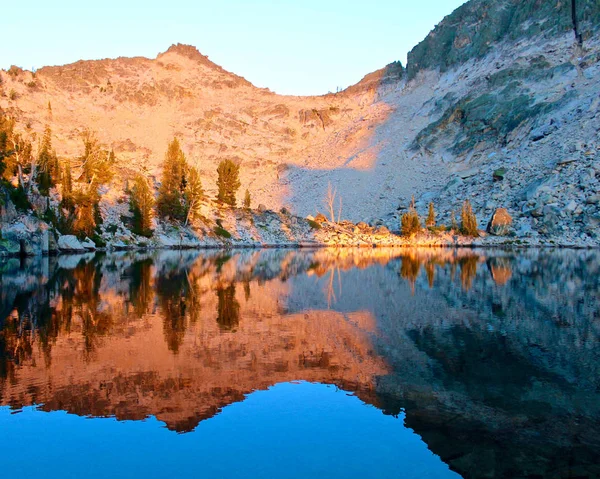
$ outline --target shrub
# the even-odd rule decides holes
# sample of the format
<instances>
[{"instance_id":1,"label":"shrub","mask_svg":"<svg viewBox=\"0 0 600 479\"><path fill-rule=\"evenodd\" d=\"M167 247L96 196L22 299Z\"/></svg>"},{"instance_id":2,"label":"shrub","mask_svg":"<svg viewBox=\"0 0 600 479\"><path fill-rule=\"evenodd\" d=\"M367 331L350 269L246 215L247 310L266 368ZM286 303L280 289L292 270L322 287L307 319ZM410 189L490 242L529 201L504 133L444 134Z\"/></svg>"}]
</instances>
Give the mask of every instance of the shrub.
<instances>
[{"instance_id":1,"label":"shrub","mask_svg":"<svg viewBox=\"0 0 600 479\"><path fill-rule=\"evenodd\" d=\"M14 101L15 100L19 97L18 96L17 92L13 89L11 89L9 93L9 99Z\"/></svg>"},{"instance_id":2,"label":"shrub","mask_svg":"<svg viewBox=\"0 0 600 479\"><path fill-rule=\"evenodd\" d=\"M433 233L437 233L437 234L445 232L448 228L447 227L443 225L439 225L439 226L430 227L429 230Z\"/></svg>"},{"instance_id":3,"label":"shrub","mask_svg":"<svg viewBox=\"0 0 600 479\"><path fill-rule=\"evenodd\" d=\"M320 224L313 220L307 220L310 227L315 230L319 230L322 228Z\"/></svg>"},{"instance_id":4,"label":"shrub","mask_svg":"<svg viewBox=\"0 0 600 479\"><path fill-rule=\"evenodd\" d=\"M72 234L73 228L73 223L74 219L72 215L64 216L66 215L61 214L58 219L58 222L56 227L57 231L61 234Z\"/></svg>"},{"instance_id":5,"label":"shrub","mask_svg":"<svg viewBox=\"0 0 600 479\"><path fill-rule=\"evenodd\" d=\"M58 218L54 210L48 205L41 219L46 222L46 223L55 227L59 226L58 225Z\"/></svg>"},{"instance_id":6,"label":"shrub","mask_svg":"<svg viewBox=\"0 0 600 479\"><path fill-rule=\"evenodd\" d=\"M27 195L23 188L20 186L13 189L10 194L11 200L17 209L23 211L27 211L31 209L31 205L27 197Z\"/></svg>"},{"instance_id":7,"label":"shrub","mask_svg":"<svg viewBox=\"0 0 600 479\"><path fill-rule=\"evenodd\" d=\"M227 238L227 239L231 238L231 233L230 233L222 227L220 226L216 226L214 229L215 234L216 234L221 237Z\"/></svg>"},{"instance_id":8,"label":"shrub","mask_svg":"<svg viewBox=\"0 0 600 479\"><path fill-rule=\"evenodd\" d=\"M91 239L95 243L96 247L100 247L101 248L106 247L106 243L101 236L97 233L95 233Z\"/></svg>"}]
</instances>

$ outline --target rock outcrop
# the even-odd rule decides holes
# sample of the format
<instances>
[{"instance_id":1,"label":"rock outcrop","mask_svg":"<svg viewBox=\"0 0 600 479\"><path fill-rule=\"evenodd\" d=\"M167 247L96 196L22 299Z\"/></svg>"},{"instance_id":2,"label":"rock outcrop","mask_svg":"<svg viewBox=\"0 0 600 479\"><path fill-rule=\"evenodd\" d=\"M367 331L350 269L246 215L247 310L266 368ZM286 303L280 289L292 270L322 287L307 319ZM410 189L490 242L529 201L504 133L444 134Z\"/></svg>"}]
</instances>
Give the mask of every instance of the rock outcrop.
<instances>
[{"instance_id":1,"label":"rock outcrop","mask_svg":"<svg viewBox=\"0 0 600 479\"><path fill-rule=\"evenodd\" d=\"M48 225L43 222L31 217L21 217L19 221L5 225L0 225L0 257L19 256L40 256L49 254L50 250L50 235Z\"/></svg>"},{"instance_id":2,"label":"rock outcrop","mask_svg":"<svg viewBox=\"0 0 600 479\"><path fill-rule=\"evenodd\" d=\"M86 251L86 249L78 239L73 235L61 235L58 239L58 247L61 252L74 253L81 253Z\"/></svg>"},{"instance_id":3,"label":"rock outcrop","mask_svg":"<svg viewBox=\"0 0 600 479\"><path fill-rule=\"evenodd\" d=\"M508 235L511 231L513 221L511 216L505 208L497 208L494 212L487 226L486 231L491 234L497 236L504 236Z\"/></svg>"}]
</instances>

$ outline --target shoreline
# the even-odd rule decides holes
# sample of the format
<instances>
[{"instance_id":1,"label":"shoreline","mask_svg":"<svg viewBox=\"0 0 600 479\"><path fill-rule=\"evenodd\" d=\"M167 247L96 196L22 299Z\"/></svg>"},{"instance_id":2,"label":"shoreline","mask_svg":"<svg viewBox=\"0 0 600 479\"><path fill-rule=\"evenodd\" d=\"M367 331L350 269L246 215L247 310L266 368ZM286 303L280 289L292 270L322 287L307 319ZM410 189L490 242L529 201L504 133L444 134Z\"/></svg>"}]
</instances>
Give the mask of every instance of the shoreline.
<instances>
[{"instance_id":1,"label":"shoreline","mask_svg":"<svg viewBox=\"0 0 600 479\"><path fill-rule=\"evenodd\" d=\"M304 219L292 215L270 212L248 215L247 211L239 214L234 211L218 220L230 237L217 234L213 222L185 227L163 223L159 223L151 238L139 236L123 228L116 234L105 232L98 237L81 239L73 235L61 235L47 224L31 217L25 217L3 228L0 238L0 261L5 258L84 254L98 251L105 252L165 250L302 249L407 249L418 248L441 249L472 249L479 248L524 249L528 248L594 250L600 249L600 243L594 239L573 241L564 236L544 238L539 235L519 237L512 230L503 236L495 235L479 229L479 237L464 236L454 230L432 231L423 231L411 236L402 236L399 231L380 226L370 226L364 223L355 224L348 222L334 223L324 220L317 223L310 218Z\"/></svg>"},{"instance_id":2,"label":"shoreline","mask_svg":"<svg viewBox=\"0 0 600 479\"><path fill-rule=\"evenodd\" d=\"M66 250L49 252L38 255L23 255L18 253L0 256L0 262L12 259L31 259L64 256L74 256L101 253L107 254L122 253L136 253L170 251L209 251L222 250L226 251L239 250L264 250L268 249L275 250L346 250L357 249L361 250L378 249L408 250L415 249L444 250L469 250L486 249L509 250L533 250L537 249L550 250L585 250L594 251L599 250L600 246L590 246L555 244L519 244L495 242L487 243L436 244L414 242L414 243L383 245L378 244L362 245L336 244L338 245L297 243L281 244L210 244L194 246L183 246L179 247L169 246L115 248L99 248L81 251Z\"/></svg>"}]
</instances>

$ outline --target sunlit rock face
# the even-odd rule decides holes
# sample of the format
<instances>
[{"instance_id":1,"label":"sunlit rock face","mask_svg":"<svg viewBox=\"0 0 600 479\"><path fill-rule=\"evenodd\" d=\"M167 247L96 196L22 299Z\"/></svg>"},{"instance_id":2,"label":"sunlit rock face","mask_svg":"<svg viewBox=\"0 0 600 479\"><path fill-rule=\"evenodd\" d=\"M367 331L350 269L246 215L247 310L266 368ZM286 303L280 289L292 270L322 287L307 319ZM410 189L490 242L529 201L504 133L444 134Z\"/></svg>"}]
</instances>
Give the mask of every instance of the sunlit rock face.
<instances>
[{"instance_id":1,"label":"sunlit rock face","mask_svg":"<svg viewBox=\"0 0 600 479\"><path fill-rule=\"evenodd\" d=\"M317 214L331 182L343 198L343 217L355 221L380 221L394 230L399 226L398 209L406 208L414 195L420 213L424 215L429 201L435 201L438 218L446 224L465 198L469 198L482 226L498 208L506 208L514 221L514 233L536 244L558 239L563 244L598 245L600 208L596 192L600 183L598 130L600 111L596 93L600 88L600 4L595 0L574 1L583 46L576 42L569 0L470 0L446 17L409 54L406 69L397 61L366 75L360 82L340 92L308 97L283 96L258 87L218 66L190 45L174 45L154 58L121 58L78 62L68 65L41 68L34 73L17 69L0 73L6 94L14 90L16 99L0 95L0 108L18 121L20 131L40 137L46 124L51 125L58 156L77 159L83 152L81 133L87 129L97 132L98 140L116 153L118 174L102 204L104 213L117 215L125 181L140 171L160 181L161 165L168 142L177 135L189 161L199 167L207 194L214 198L217 163L226 158L241 164L241 183L249 188L254 202L276 210L285 207L302 216Z\"/></svg>"},{"instance_id":2,"label":"sunlit rock face","mask_svg":"<svg viewBox=\"0 0 600 479\"><path fill-rule=\"evenodd\" d=\"M135 419L153 415L178 432L188 432L232 402L243 401L247 393L283 382L304 380L338 385L388 414L406 413L405 424L416 431L436 454L465 477L522 477L533 471L545 477L563 477L576 470L581 477L598 475L596 452L600 444L599 374L598 367L600 257L594 251L508 251L413 249L321 250L306 251L274 250L267 251L179 252L64 257L40 263L5 263L0 276L0 404L18 408L35 403L45 410L66 410L75 414Z\"/></svg>"}]
</instances>

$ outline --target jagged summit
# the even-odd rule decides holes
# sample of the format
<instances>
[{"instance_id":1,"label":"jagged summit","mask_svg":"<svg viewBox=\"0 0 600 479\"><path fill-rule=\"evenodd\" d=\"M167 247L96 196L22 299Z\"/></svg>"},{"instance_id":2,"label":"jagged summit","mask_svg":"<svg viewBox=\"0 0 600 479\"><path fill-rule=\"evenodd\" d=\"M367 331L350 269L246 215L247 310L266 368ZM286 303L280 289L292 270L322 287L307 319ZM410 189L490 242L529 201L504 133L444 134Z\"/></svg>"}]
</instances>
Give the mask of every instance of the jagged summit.
<instances>
[{"instance_id":1,"label":"jagged summit","mask_svg":"<svg viewBox=\"0 0 600 479\"><path fill-rule=\"evenodd\" d=\"M163 53L159 54L157 58L159 58L163 55L170 53L175 53L186 57L193 60L200 60L212 63L208 60L208 56L203 55L195 46L181 43L177 43L172 45Z\"/></svg>"}]
</instances>

